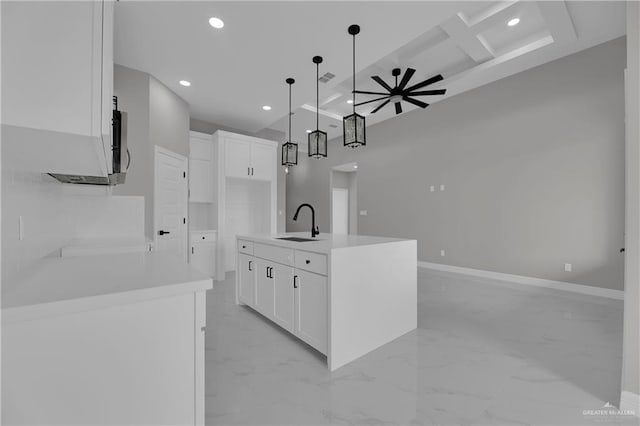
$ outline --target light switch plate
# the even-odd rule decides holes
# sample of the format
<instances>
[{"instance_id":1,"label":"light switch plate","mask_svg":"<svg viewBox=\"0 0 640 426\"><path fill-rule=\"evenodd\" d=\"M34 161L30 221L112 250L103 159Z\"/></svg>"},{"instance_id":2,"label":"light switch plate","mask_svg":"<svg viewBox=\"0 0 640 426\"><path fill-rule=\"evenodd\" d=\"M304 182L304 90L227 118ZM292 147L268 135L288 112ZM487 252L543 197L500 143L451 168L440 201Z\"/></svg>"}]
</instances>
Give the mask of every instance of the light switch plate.
<instances>
[{"instance_id":1,"label":"light switch plate","mask_svg":"<svg viewBox=\"0 0 640 426\"><path fill-rule=\"evenodd\" d=\"M360 216L367 216L367 210L360 210Z\"/></svg>"},{"instance_id":2,"label":"light switch plate","mask_svg":"<svg viewBox=\"0 0 640 426\"><path fill-rule=\"evenodd\" d=\"M442 184L440 186L440 191L445 191L445 186L446 185Z\"/></svg>"},{"instance_id":3,"label":"light switch plate","mask_svg":"<svg viewBox=\"0 0 640 426\"><path fill-rule=\"evenodd\" d=\"M22 216L19 216L18 224L19 230L18 228L18 233L19 241L23 241L24 237L24 224Z\"/></svg>"},{"instance_id":4,"label":"light switch plate","mask_svg":"<svg viewBox=\"0 0 640 426\"><path fill-rule=\"evenodd\" d=\"M442 258L443 257L445 256L445 250L440 250L440 254Z\"/></svg>"},{"instance_id":5,"label":"light switch plate","mask_svg":"<svg viewBox=\"0 0 640 426\"><path fill-rule=\"evenodd\" d=\"M432 185L430 187L430 192L434 192L435 191L435 187L436 186Z\"/></svg>"},{"instance_id":6,"label":"light switch plate","mask_svg":"<svg viewBox=\"0 0 640 426\"><path fill-rule=\"evenodd\" d=\"M564 268L565 272L572 272L572 264L568 263L565 263Z\"/></svg>"}]
</instances>

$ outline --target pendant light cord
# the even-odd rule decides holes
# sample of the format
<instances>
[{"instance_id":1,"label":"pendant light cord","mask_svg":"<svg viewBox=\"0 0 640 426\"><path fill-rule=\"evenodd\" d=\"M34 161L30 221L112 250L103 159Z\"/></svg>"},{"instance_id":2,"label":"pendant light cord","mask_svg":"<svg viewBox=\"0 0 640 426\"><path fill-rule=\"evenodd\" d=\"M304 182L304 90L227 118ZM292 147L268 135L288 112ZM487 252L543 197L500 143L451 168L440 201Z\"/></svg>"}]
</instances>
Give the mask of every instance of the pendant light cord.
<instances>
[{"instance_id":1,"label":"pendant light cord","mask_svg":"<svg viewBox=\"0 0 640 426\"><path fill-rule=\"evenodd\" d=\"M355 115L355 108L356 104L355 99L355 71L356 68L355 63L356 58L355 53L355 48L356 50L355 43L355 34L353 34L353 90L352 94L353 98L353 104L352 102L353 108L353 112Z\"/></svg>"},{"instance_id":2,"label":"pendant light cord","mask_svg":"<svg viewBox=\"0 0 640 426\"><path fill-rule=\"evenodd\" d=\"M316 91L316 119L316 131L319 131L319 63L316 64L317 68Z\"/></svg>"},{"instance_id":3,"label":"pendant light cord","mask_svg":"<svg viewBox=\"0 0 640 426\"><path fill-rule=\"evenodd\" d=\"M293 84L289 83L289 115L288 120L289 118L288 137L290 144L291 142L291 97L292 85Z\"/></svg>"}]
</instances>

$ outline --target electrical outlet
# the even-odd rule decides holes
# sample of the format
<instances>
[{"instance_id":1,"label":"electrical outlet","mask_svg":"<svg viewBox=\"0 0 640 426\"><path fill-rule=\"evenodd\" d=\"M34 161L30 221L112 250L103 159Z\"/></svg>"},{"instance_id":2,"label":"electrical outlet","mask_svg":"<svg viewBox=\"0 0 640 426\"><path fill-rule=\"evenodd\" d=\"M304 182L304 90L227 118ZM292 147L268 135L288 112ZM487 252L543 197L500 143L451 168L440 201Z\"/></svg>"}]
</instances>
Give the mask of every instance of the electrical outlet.
<instances>
[{"instance_id":1,"label":"electrical outlet","mask_svg":"<svg viewBox=\"0 0 640 426\"><path fill-rule=\"evenodd\" d=\"M445 250L440 250L440 256L443 257L445 256Z\"/></svg>"},{"instance_id":2,"label":"electrical outlet","mask_svg":"<svg viewBox=\"0 0 640 426\"><path fill-rule=\"evenodd\" d=\"M565 263L564 268L565 272L572 272L572 264L568 263Z\"/></svg>"},{"instance_id":3,"label":"electrical outlet","mask_svg":"<svg viewBox=\"0 0 640 426\"><path fill-rule=\"evenodd\" d=\"M445 191L445 186L446 185L442 184L440 186L440 191Z\"/></svg>"},{"instance_id":4,"label":"electrical outlet","mask_svg":"<svg viewBox=\"0 0 640 426\"><path fill-rule=\"evenodd\" d=\"M430 187L430 192L434 192L435 191L435 187L436 186L432 185Z\"/></svg>"}]
</instances>

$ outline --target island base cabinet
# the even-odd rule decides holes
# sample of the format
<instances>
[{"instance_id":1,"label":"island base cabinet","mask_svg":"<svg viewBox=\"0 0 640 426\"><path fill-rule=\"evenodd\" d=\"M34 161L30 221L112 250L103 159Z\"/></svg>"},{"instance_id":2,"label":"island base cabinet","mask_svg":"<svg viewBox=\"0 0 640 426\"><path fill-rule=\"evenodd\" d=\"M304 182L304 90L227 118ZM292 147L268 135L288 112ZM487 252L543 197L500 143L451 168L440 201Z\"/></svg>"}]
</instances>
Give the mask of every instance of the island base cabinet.
<instances>
[{"instance_id":1,"label":"island base cabinet","mask_svg":"<svg viewBox=\"0 0 640 426\"><path fill-rule=\"evenodd\" d=\"M252 257L244 254L238 254L238 286L237 284L238 292L238 300L254 308L256 299L256 281L255 262Z\"/></svg>"},{"instance_id":2,"label":"island base cabinet","mask_svg":"<svg viewBox=\"0 0 640 426\"><path fill-rule=\"evenodd\" d=\"M256 300L255 307L258 311L269 319L273 319L274 315L274 285L273 281L270 277L271 263L260 259L256 259Z\"/></svg>"},{"instance_id":3,"label":"island base cabinet","mask_svg":"<svg viewBox=\"0 0 640 426\"><path fill-rule=\"evenodd\" d=\"M84 311L80 311L3 324L2 341L2 424L204 424L204 350L205 292L195 292Z\"/></svg>"},{"instance_id":4,"label":"island base cabinet","mask_svg":"<svg viewBox=\"0 0 640 426\"><path fill-rule=\"evenodd\" d=\"M326 276L304 271L296 270L295 285L295 329L294 333L302 340L324 354L327 354L328 326L328 284Z\"/></svg>"},{"instance_id":5,"label":"island base cabinet","mask_svg":"<svg viewBox=\"0 0 640 426\"><path fill-rule=\"evenodd\" d=\"M272 273L270 274L273 278L274 284L274 315L273 320L283 328L290 332L294 333L294 272L293 268L287 266L274 263L272 266Z\"/></svg>"}]
</instances>

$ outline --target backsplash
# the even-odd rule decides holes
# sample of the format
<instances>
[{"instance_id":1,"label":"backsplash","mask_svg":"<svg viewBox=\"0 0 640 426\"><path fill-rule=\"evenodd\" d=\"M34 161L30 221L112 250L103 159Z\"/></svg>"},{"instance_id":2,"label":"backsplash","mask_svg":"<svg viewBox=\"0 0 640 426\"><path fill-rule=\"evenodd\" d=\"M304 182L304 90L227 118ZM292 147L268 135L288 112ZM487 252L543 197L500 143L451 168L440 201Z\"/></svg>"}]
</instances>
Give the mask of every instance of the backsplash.
<instances>
[{"instance_id":1,"label":"backsplash","mask_svg":"<svg viewBox=\"0 0 640 426\"><path fill-rule=\"evenodd\" d=\"M128 197L112 196L110 187L82 185L62 184L45 174L12 170L5 160L2 169L2 278L3 286L10 285L12 278L26 270L42 257L59 256L59 249L76 239L109 238L144 234L144 197ZM19 219L22 215L23 239L19 239Z\"/></svg>"}]
</instances>

